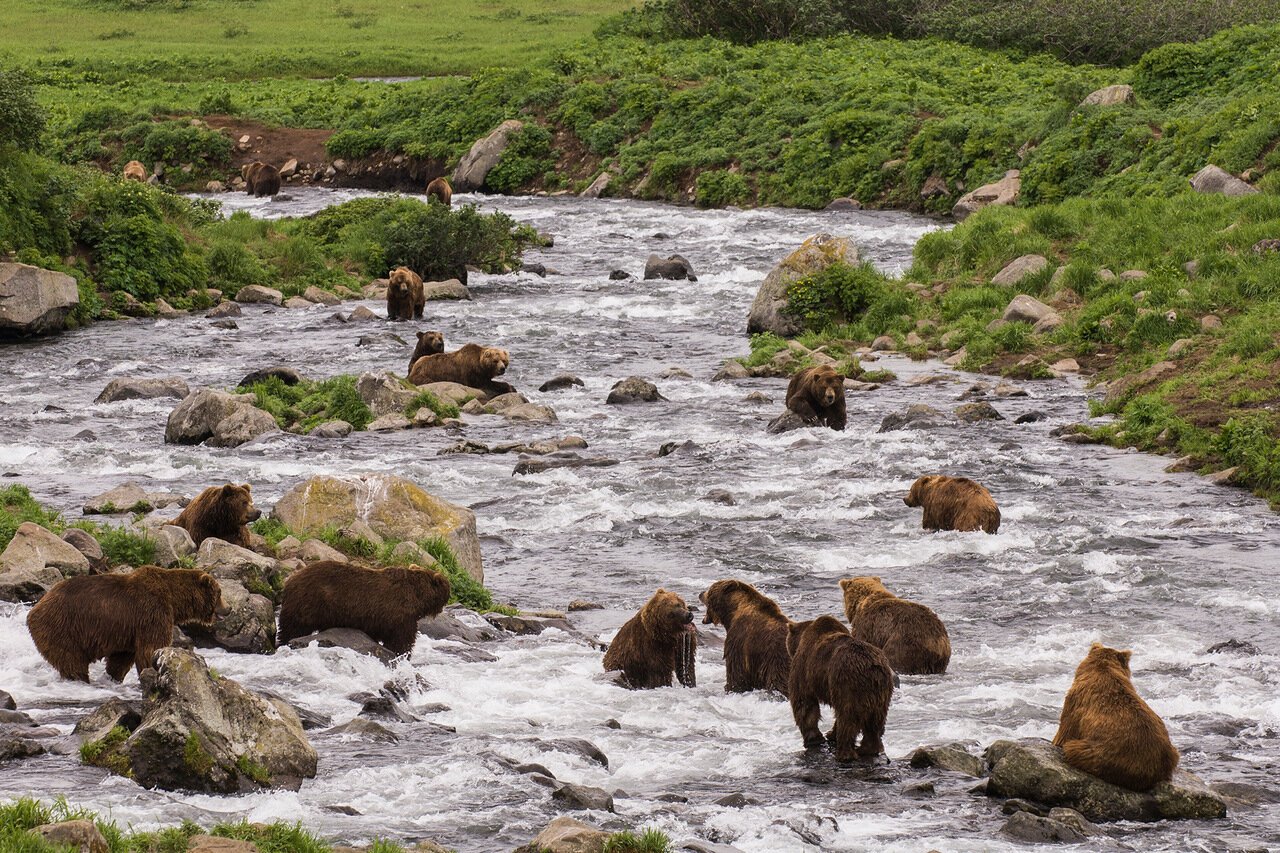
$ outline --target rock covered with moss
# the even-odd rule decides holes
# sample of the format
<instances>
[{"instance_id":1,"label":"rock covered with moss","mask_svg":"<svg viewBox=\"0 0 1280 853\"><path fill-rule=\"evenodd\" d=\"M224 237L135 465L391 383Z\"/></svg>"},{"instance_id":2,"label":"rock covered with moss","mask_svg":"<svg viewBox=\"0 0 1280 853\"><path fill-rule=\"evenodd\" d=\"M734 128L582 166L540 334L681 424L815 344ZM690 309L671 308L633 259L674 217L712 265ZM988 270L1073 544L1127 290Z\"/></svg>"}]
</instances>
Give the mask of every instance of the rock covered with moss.
<instances>
[{"instance_id":1,"label":"rock covered with moss","mask_svg":"<svg viewBox=\"0 0 1280 853\"><path fill-rule=\"evenodd\" d=\"M817 273L838 262L856 266L859 260L858 249L849 239L823 233L811 237L778 264L766 277L755 297L748 318L748 334L755 334L769 332L784 337L793 337L803 330L802 319L788 313L788 290L792 284L807 276Z\"/></svg>"}]
</instances>

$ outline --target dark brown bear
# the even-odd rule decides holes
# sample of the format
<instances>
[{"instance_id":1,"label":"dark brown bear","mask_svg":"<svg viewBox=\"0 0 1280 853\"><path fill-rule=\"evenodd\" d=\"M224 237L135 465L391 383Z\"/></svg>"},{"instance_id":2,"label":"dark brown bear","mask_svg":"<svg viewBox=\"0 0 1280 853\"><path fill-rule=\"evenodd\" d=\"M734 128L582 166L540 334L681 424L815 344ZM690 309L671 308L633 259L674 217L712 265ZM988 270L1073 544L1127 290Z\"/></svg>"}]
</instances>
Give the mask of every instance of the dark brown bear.
<instances>
[{"instance_id":1,"label":"dark brown bear","mask_svg":"<svg viewBox=\"0 0 1280 853\"><path fill-rule=\"evenodd\" d=\"M854 637L832 616L822 616L809 622L793 623L789 629L787 646L792 658L788 693L794 717L807 749L825 743L819 727L821 703L833 707L835 723L829 737L834 742L836 760L875 759L883 750L882 740L893 687L893 673L883 651Z\"/></svg>"},{"instance_id":2,"label":"dark brown bear","mask_svg":"<svg viewBox=\"0 0 1280 853\"><path fill-rule=\"evenodd\" d=\"M142 566L130 573L71 577L56 584L31 610L26 621L37 650L64 678L89 682L88 665L105 658L107 675L119 683L135 665L139 674L151 664L155 650L170 645L175 625L194 622L211 627L223 608L219 585L212 576L202 571Z\"/></svg>"},{"instance_id":3,"label":"dark brown bear","mask_svg":"<svg viewBox=\"0 0 1280 853\"><path fill-rule=\"evenodd\" d=\"M1129 664L1132 652L1113 649L1094 642L1089 653L1077 669L1073 683L1066 695L1054 744L1062 748L1067 764L1116 785L1138 791L1147 791L1159 782L1170 780L1179 760L1179 752L1173 747L1163 721L1139 696L1133 686Z\"/></svg>"},{"instance_id":4,"label":"dark brown bear","mask_svg":"<svg viewBox=\"0 0 1280 853\"><path fill-rule=\"evenodd\" d=\"M786 398L786 408L800 416L808 425L824 425L839 431L844 430L847 422L844 377L828 364L804 369L794 375L789 383Z\"/></svg>"},{"instance_id":5,"label":"dark brown bear","mask_svg":"<svg viewBox=\"0 0 1280 853\"><path fill-rule=\"evenodd\" d=\"M238 485L228 484L220 487L210 487L201 492L171 523L187 530L198 547L206 538L219 538L238 546L247 548L250 544L250 534L247 524L258 519L262 513L254 507L249 484Z\"/></svg>"},{"instance_id":6,"label":"dark brown bear","mask_svg":"<svg viewBox=\"0 0 1280 853\"><path fill-rule=\"evenodd\" d=\"M787 635L790 622L773 600L765 596L749 584L738 580L719 580L699 596L705 607L704 624L718 624L727 629L723 655L726 667L726 692L745 692L753 690L774 690L786 695L790 670L790 655L787 649Z\"/></svg>"},{"instance_id":7,"label":"dark brown bear","mask_svg":"<svg viewBox=\"0 0 1280 853\"><path fill-rule=\"evenodd\" d=\"M454 352L423 356L412 365L408 378L412 384L420 386L438 382L452 382L480 390L490 397L516 391L512 385L493 379L505 372L509 363L509 355L506 350L469 343Z\"/></svg>"},{"instance_id":8,"label":"dark brown bear","mask_svg":"<svg viewBox=\"0 0 1280 853\"><path fill-rule=\"evenodd\" d=\"M412 367L418 358L444 352L444 338L443 333L436 331L419 331L417 335L417 342L409 363L409 372L412 372Z\"/></svg>"},{"instance_id":9,"label":"dark brown bear","mask_svg":"<svg viewBox=\"0 0 1280 853\"><path fill-rule=\"evenodd\" d=\"M425 293L421 277L414 271L401 265L390 272L387 293L387 314L389 320L422 319L425 307Z\"/></svg>"},{"instance_id":10,"label":"dark brown bear","mask_svg":"<svg viewBox=\"0 0 1280 853\"><path fill-rule=\"evenodd\" d=\"M691 610L678 595L660 588L638 613L623 625L604 656L604 671L621 671L627 685L637 690L671 686L673 673L684 687L696 686L694 655L696 647L696 631Z\"/></svg>"},{"instance_id":11,"label":"dark brown bear","mask_svg":"<svg viewBox=\"0 0 1280 853\"><path fill-rule=\"evenodd\" d=\"M945 672L951 655L951 647L945 626L933 611L924 605L898 598L884 587L879 577L843 578L839 583L843 593L845 611L853 637L882 649L893 669L898 673L915 674L939 674Z\"/></svg>"},{"instance_id":12,"label":"dark brown bear","mask_svg":"<svg viewBox=\"0 0 1280 853\"><path fill-rule=\"evenodd\" d=\"M281 186L279 171L274 166L256 161L242 166L241 173L245 183L246 193L256 197L267 196L273 196L279 193Z\"/></svg>"},{"instance_id":13,"label":"dark brown bear","mask_svg":"<svg viewBox=\"0 0 1280 853\"><path fill-rule=\"evenodd\" d=\"M308 565L290 575L283 588L277 643L282 646L295 638L332 628L348 628L361 631L397 655L409 654L415 644L418 619L439 614L449 599L451 592L449 581L439 572L417 566L376 568L334 561L323 561Z\"/></svg>"},{"instance_id":14,"label":"dark brown bear","mask_svg":"<svg viewBox=\"0 0 1280 853\"><path fill-rule=\"evenodd\" d=\"M428 183L425 191L429 202L431 198L437 199L447 207L451 206L452 189L448 181L445 177L437 177Z\"/></svg>"},{"instance_id":15,"label":"dark brown bear","mask_svg":"<svg viewBox=\"0 0 1280 853\"><path fill-rule=\"evenodd\" d=\"M1001 514L989 491L973 480L942 475L933 475L917 478L903 502L910 507L923 507L922 527L927 530L985 531L990 534L997 533L1001 520Z\"/></svg>"}]
</instances>

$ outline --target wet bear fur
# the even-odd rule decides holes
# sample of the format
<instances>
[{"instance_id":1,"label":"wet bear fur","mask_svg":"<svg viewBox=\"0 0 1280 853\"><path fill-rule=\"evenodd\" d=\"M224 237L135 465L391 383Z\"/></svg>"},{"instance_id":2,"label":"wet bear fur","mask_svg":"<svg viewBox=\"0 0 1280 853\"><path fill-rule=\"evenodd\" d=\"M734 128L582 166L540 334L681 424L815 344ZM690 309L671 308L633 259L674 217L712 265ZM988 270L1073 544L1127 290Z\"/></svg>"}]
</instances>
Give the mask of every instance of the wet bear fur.
<instances>
[{"instance_id":1,"label":"wet bear fur","mask_svg":"<svg viewBox=\"0 0 1280 853\"><path fill-rule=\"evenodd\" d=\"M844 430L847 422L844 377L828 364L803 369L793 376L788 386L786 397L786 408L798 415L809 425L824 425L839 431Z\"/></svg>"},{"instance_id":2,"label":"wet bear fur","mask_svg":"<svg viewBox=\"0 0 1280 853\"><path fill-rule=\"evenodd\" d=\"M422 319L425 307L425 292L421 277L414 271L401 265L390 272L387 293L387 315L389 320L399 320Z\"/></svg>"},{"instance_id":3,"label":"wet bear fur","mask_svg":"<svg viewBox=\"0 0 1280 853\"><path fill-rule=\"evenodd\" d=\"M64 678L89 682L88 668L92 662L105 659L108 676L119 683L133 666L140 672L151 665L155 651L171 644L174 626L189 623L212 626L223 607L219 583L205 571L142 566L127 574L88 575L69 578L57 583L29 612L26 623L37 650Z\"/></svg>"},{"instance_id":4,"label":"wet bear fur","mask_svg":"<svg viewBox=\"0 0 1280 853\"><path fill-rule=\"evenodd\" d=\"M229 483L223 486L207 488L191 501L171 524L184 528L191 536L194 543L198 546L207 538L218 538L241 547L250 548L250 534L247 524L260 518L261 513L253 506L250 484L236 485Z\"/></svg>"},{"instance_id":5,"label":"wet bear fur","mask_svg":"<svg viewBox=\"0 0 1280 853\"><path fill-rule=\"evenodd\" d=\"M1001 520L1000 511L988 490L973 480L942 475L931 475L917 478L903 502L909 507L923 507L922 527L927 530L984 531L992 535L998 531Z\"/></svg>"},{"instance_id":6,"label":"wet bear fur","mask_svg":"<svg viewBox=\"0 0 1280 853\"><path fill-rule=\"evenodd\" d=\"M687 669L681 652L682 637L688 636L691 642L695 636L692 612L680 596L660 588L638 613L623 625L606 652L603 663L605 672L622 671L626 685L637 690L671 686L673 674L684 686L692 686L696 683L691 660Z\"/></svg>"},{"instance_id":7,"label":"wet bear fur","mask_svg":"<svg viewBox=\"0 0 1280 853\"><path fill-rule=\"evenodd\" d=\"M516 389L510 384L495 380L496 376L503 374L509 365L509 355L506 350L469 343L453 352L427 355L420 358L412 365L408 378L412 384L420 386L438 382L452 382L480 390L490 397L512 392Z\"/></svg>"},{"instance_id":8,"label":"wet bear fur","mask_svg":"<svg viewBox=\"0 0 1280 853\"><path fill-rule=\"evenodd\" d=\"M241 174L245 182L246 193L255 197L268 196L273 196L279 193L281 186L279 171L274 166L258 161L242 166Z\"/></svg>"},{"instance_id":9,"label":"wet bear fur","mask_svg":"<svg viewBox=\"0 0 1280 853\"><path fill-rule=\"evenodd\" d=\"M449 599L451 591L448 579L437 571L417 566L377 568L335 561L321 561L309 565L291 574L283 587L278 632L278 645L282 646L294 639L331 628L348 628L361 631L397 655L409 654L416 641L418 619L439 614Z\"/></svg>"},{"instance_id":10,"label":"wet bear fur","mask_svg":"<svg viewBox=\"0 0 1280 853\"><path fill-rule=\"evenodd\" d=\"M808 622L794 623L789 627L787 646L792 658L788 694L795 720L807 749L817 747L825 742L819 727L821 703L831 706L834 713L834 727L828 736L834 745L836 760L875 759L883 750L883 735L893 688L893 673L883 652L874 646L853 638L838 620L830 616L822 616Z\"/></svg>"},{"instance_id":11,"label":"wet bear fur","mask_svg":"<svg viewBox=\"0 0 1280 853\"><path fill-rule=\"evenodd\" d=\"M939 674L945 672L951 655L951 644L944 624L931 609L921 604L899 598L884 587L879 577L843 578L839 583L843 593L844 606L852 637L882 649L895 672L909 674Z\"/></svg>"},{"instance_id":12,"label":"wet bear fur","mask_svg":"<svg viewBox=\"0 0 1280 853\"><path fill-rule=\"evenodd\" d=\"M451 206L452 189L447 179L442 176L434 179L428 183L425 191L429 201L433 198L438 200L447 207Z\"/></svg>"},{"instance_id":13,"label":"wet bear fur","mask_svg":"<svg viewBox=\"0 0 1280 853\"><path fill-rule=\"evenodd\" d=\"M442 332L436 331L419 331L414 351L409 362L409 370L411 374L413 364L422 356L444 353L444 337Z\"/></svg>"},{"instance_id":14,"label":"wet bear fur","mask_svg":"<svg viewBox=\"0 0 1280 853\"><path fill-rule=\"evenodd\" d=\"M1139 696L1133 686L1129 664L1132 652L1112 649L1095 642L1076 671L1074 680L1066 695L1054 744L1062 748L1066 762L1077 769L1116 785L1137 791L1147 791L1160 782L1170 780L1179 760L1179 754L1172 744L1163 721Z\"/></svg>"},{"instance_id":15,"label":"wet bear fur","mask_svg":"<svg viewBox=\"0 0 1280 853\"><path fill-rule=\"evenodd\" d=\"M790 654L787 649L787 638L790 621L775 602L747 583L737 580L719 580L699 596L705 607L704 624L722 625L726 631L724 650L727 692L745 692L755 690L774 690L786 696L790 672Z\"/></svg>"}]
</instances>

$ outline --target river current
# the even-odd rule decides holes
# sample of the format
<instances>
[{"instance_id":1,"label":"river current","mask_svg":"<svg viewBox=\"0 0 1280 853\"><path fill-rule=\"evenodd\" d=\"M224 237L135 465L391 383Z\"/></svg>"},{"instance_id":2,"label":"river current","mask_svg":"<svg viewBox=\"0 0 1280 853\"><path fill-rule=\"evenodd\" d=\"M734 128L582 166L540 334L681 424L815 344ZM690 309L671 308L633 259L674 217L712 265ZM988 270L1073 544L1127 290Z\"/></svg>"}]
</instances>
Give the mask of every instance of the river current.
<instances>
[{"instance_id":1,"label":"river current","mask_svg":"<svg viewBox=\"0 0 1280 853\"><path fill-rule=\"evenodd\" d=\"M892 212L701 211L626 200L454 198L505 211L555 236L555 246L528 254L559 274L472 275L473 302L430 302L422 324L337 324L327 318L352 307L287 310L248 305L232 331L199 317L113 322L0 350L0 470L73 519L86 499L127 481L193 494L211 483L249 482L264 513L287 490L314 473L393 472L478 513L487 583L498 598L526 609L563 608L576 597L605 605L570 617L582 634L606 640L661 585L692 602L714 579L743 578L776 599L792 619L841 612L839 577L874 573L899 595L929 604L947 624L955 653L945 676L903 676L889 713L885 766L849 769L804 753L786 701L762 694L726 695L719 647L698 649L698 687L631 692L602 682L600 650L559 630L484 644L493 661L425 637L395 670L343 649L282 650L269 657L202 651L220 673L345 723L360 710L348 695L423 676L405 703L428 723L387 724L402 740L389 745L312 732L320 773L300 790L225 797L148 791L64 754L6 765L0 772L0 797L61 795L139 829L191 819L295 820L336 841L428 838L464 852L511 850L559 813L546 790L503 760L541 763L562 780L616 791L616 814L581 815L607 828L658 826L679 843L697 838L749 851L1010 850L998 802L968 793L977 780L909 768L903 759L919 744L962 741L978 752L996 738L1053 735L1063 696L1091 641L1132 649L1135 686L1166 722L1185 767L1212 783L1246 783L1274 790L1280 754L1280 589L1274 580L1280 523L1260 500L1187 474L1164 474L1162 458L1058 442L1050 429L1085 417L1088 390L1075 379L1024 383L1028 396L991 401L1007 420L879 434L882 416L919 401L949 410L978 376L889 356L877 362L900 376L876 392L849 394L849 428L766 435L765 423L783 409L785 380L710 381L724 358L747 353L745 314L764 274L806 237L821 230L851 237L878 267L899 272L932 222ZM178 375L194 386L230 387L253 368L284 363L311 377L385 369L404 373L415 329L441 329L450 349L473 341L510 350L509 382L558 413L558 424L519 424L493 416L466 417L465 437L488 443L578 435L618 465L513 476L514 456L436 455L459 438L440 429L357 435L336 441L281 434L237 449L165 446L162 432L173 401L92 402L112 377ZM40 722L65 728L111 695L139 696L136 677L117 687L95 666L90 686L63 682L38 656L25 630L26 606L0 605L0 686ZM1086 847L1098 850L1235 850L1280 848L1280 806L1263 804L1212 823L1112 824ZM901 499L916 475L940 472L971 476L989 487L1004 513L999 534L926 533ZM264 216L301 215L362 193L307 189L275 202L220 195L226 206ZM654 380L668 402L620 407L604 404L611 384L633 374ZM688 257L698 282L639 281L648 253ZM608 754L609 768L539 742L584 737ZM585 386L542 395L537 386L562 371L581 376ZM1207 653L1228 638L1253 643L1258 654ZM410 343L356 346L359 337L389 331ZM1017 426L1013 418L1034 409L1049 418ZM936 384L909 384L925 372L947 377ZM746 796L740 808L715 803L731 793ZM733 495L732 505L705 498L714 489ZM615 267L637 278L609 281ZM928 779L934 795L910 787ZM760 390L772 403L745 401Z\"/></svg>"}]
</instances>

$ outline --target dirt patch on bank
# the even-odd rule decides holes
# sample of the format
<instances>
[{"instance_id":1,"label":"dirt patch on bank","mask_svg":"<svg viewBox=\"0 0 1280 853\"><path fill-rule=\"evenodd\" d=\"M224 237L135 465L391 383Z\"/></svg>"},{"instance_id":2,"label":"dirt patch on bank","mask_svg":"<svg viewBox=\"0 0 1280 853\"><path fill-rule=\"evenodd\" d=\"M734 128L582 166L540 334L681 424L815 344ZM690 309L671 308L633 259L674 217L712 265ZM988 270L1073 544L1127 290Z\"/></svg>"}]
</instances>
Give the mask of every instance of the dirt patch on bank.
<instances>
[{"instance_id":1,"label":"dirt patch on bank","mask_svg":"<svg viewBox=\"0 0 1280 853\"><path fill-rule=\"evenodd\" d=\"M225 115L210 115L202 118L211 130L220 131L229 137L235 146L233 153L233 165L237 174L242 165L259 161L280 167L291 159L297 159L300 168L316 168L330 161L325 145L334 132L330 129L303 129L268 126L256 121ZM248 137L247 149L240 144L243 137Z\"/></svg>"}]
</instances>

